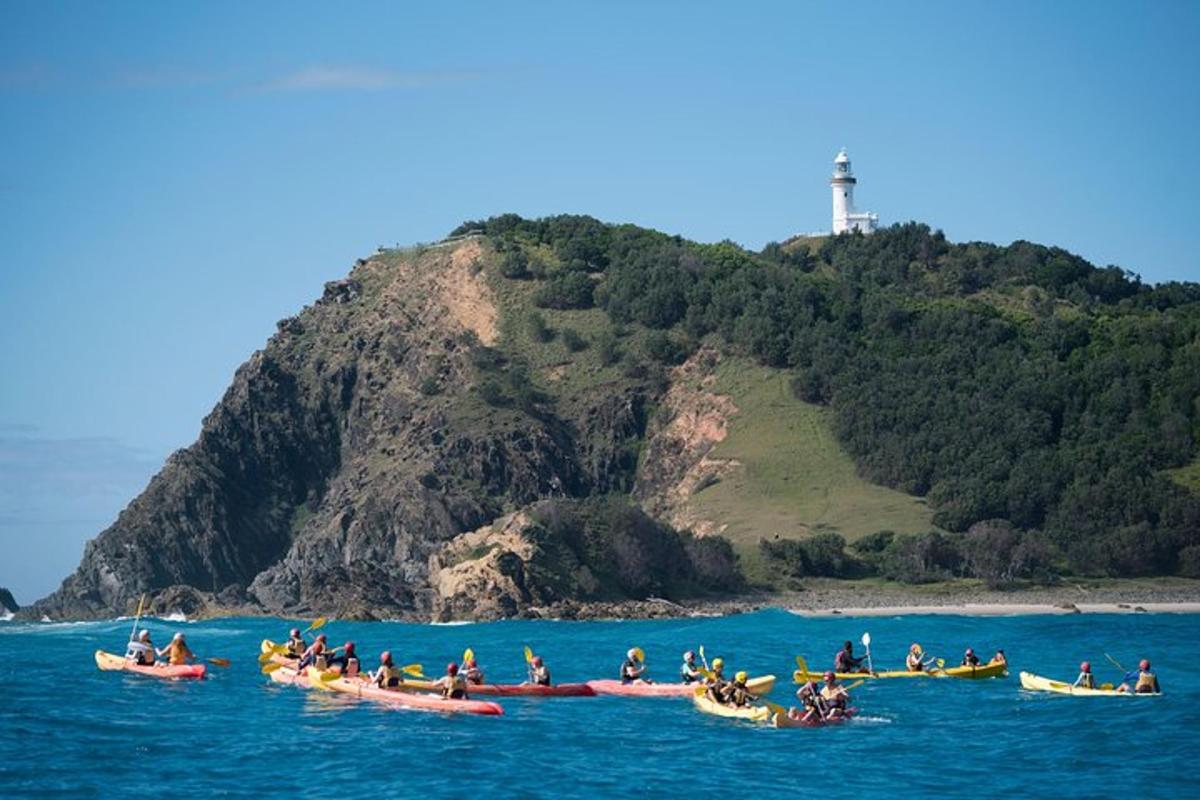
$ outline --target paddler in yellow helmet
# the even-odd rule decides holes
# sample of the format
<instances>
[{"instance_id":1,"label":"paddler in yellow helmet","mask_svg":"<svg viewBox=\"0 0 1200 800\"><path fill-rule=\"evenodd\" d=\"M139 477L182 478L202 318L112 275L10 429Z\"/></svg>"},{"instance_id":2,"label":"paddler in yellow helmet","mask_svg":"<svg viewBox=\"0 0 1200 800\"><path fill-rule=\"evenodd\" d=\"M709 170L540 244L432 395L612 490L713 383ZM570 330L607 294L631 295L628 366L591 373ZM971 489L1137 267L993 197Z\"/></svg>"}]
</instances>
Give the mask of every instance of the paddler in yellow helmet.
<instances>
[{"instance_id":1,"label":"paddler in yellow helmet","mask_svg":"<svg viewBox=\"0 0 1200 800\"><path fill-rule=\"evenodd\" d=\"M723 674L724 659L719 657L712 660L710 673L705 679L706 690L705 694L712 702L721 703L725 702L728 683Z\"/></svg>"},{"instance_id":2,"label":"paddler in yellow helmet","mask_svg":"<svg viewBox=\"0 0 1200 800\"><path fill-rule=\"evenodd\" d=\"M759 698L750 692L747 687L748 675L745 671L738 671L724 693L726 704L736 708L746 707Z\"/></svg>"},{"instance_id":3,"label":"paddler in yellow helmet","mask_svg":"<svg viewBox=\"0 0 1200 800\"><path fill-rule=\"evenodd\" d=\"M911 672L920 672L924 671L925 665L923 661L923 651L920 644L914 643L910 646L906 661L906 669Z\"/></svg>"},{"instance_id":4,"label":"paddler in yellow helmet","mask_svg":"<svg viewBox=\"0 0 1200 800\"><path fill-rule=\"evenodd\" d=\"M183 632L176 632L173 637L171 642L165 647L156 651L158 656L167 656L169 665L183 665L195 660L195 655L186 644Z\"/></svg>"}]
</instances>

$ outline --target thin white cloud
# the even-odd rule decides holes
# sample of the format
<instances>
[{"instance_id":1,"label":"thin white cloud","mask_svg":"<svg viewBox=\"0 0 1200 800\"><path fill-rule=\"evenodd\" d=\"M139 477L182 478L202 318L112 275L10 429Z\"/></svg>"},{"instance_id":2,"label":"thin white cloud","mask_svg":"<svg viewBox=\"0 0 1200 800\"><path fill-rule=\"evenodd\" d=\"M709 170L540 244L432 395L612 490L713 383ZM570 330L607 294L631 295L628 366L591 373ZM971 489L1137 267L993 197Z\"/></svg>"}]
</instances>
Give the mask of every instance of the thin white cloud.
<instances>
[{"instance_id":1,"label":"thin white cloud","mask_svg":"<svg viewBox=\"0 0 1200 800\"><path fill-rule=\"evenodd\" d=\"M291 72L261 84L259 88L263 91L286 92L329 92L348 91L371 92L394 90L418 89L478 79L479 74L466 72L403 71L357 66L342 66L322 65L308 67Z\"/></svg>"}]
</instances>

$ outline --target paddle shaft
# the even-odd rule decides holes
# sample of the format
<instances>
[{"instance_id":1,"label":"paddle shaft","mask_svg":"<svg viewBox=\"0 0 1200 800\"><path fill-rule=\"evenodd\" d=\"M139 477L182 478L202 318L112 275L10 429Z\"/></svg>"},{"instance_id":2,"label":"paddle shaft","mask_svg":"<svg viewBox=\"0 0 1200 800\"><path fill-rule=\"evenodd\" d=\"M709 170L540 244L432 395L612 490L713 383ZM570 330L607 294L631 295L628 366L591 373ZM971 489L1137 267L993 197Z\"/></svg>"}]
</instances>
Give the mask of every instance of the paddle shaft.
<instances>
[{"instance_id":1,"label":"paddle shaft","mask_svg":"<svg viewBox=\"0 0 1200 800\"><path fill-rule=\"evenodd\" d=\"M140 620L140 616L142 612L145 596L144 592L140 597L134 621L129 638L130 642L134 641L136 635L136 631Z\"/></svg>"}]
</instances>

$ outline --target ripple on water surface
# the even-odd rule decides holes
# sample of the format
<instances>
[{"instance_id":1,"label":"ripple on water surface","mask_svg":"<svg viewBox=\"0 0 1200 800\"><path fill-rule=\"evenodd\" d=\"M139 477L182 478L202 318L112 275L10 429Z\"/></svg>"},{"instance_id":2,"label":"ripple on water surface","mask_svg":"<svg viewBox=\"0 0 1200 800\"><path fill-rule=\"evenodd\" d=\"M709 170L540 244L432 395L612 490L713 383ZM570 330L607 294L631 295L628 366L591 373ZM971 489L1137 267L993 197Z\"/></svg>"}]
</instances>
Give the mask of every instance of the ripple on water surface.
<instances>
[{"instance_id":1,"label":"ripple on water surface","mask_svg":"<svg viewBox=\"0 0 1200 800\"><path fill-rule=\"evenodd\" d=\"M788 703L794 654L803 653L814 667L827 665L840 643L870 629L876 665L897 664L912 640L955 663L965 646L1008 651L1014 676L991 681L907 680L871 682L854 691L863 718L831 729L778 731L698 714L686 699L600 698L504 699L504 717L466 717L400 710L271 683L257 671L258 641L283 636L290 623L271 619L235 619L188 623L187 636L197 653L234 660L202 682L168 682L95 670L94 649L120 650L131 623L0 624L0 675L7 693L0 711L0 790L13 797L108 796L150 789L168 779L175 794L263 798L298 792L350 792L353 796L598 797L628 794L647 799L718 791L731 799L761 792L846 793L862 796L1169 797L1200 797L1192 763L1200 744L1200 692L1189 684L1188 665L1200 662L1197 617L1165 615L804 619L778 611L734 617L626 622L512 622L448 626L331 622L326 629L332 640L353 639L369 658L388 647L402 663L419 661L432 673L472 646L492 681L517 682L523 678L522 645L532 644L562 682L612 676L625 649L636 644L646 649L652 674L673 678L681 651L704 644L708 656L723 655L731 667L780 676L772 700ZM1129 664L1149 655L1168 694L1156 699L1073 698L1021 692L1015 674L1020 669L1071 679L1080 659L1089 658L1103 681L1119 677L1103 658L1106 651ZM152 619L145 624L165 644L177 623ZM30 659L45 667L34 681L20 667Z\"/></svg>"}]
</instances>

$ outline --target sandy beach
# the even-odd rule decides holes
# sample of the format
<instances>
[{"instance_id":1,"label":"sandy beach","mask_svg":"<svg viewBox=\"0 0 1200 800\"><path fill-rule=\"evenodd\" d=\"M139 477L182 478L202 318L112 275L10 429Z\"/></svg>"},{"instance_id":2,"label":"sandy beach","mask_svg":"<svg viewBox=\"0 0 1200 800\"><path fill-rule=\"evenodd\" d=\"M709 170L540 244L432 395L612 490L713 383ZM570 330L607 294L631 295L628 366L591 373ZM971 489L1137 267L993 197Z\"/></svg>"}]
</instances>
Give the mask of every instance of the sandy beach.
<instances>
[{"instance_id":1,"label":"sandy beach","mask_svg":"<svg viewBox=\"0 0 1200 800\"><path fill-rule=\"evenodd\" d=\"M926 614L989 617L996 616L1033 615L1162 613L1189 614L1200 613L1200 602L1148 602L1135 605L1124 603L1080 603L1068 604L1006 603L975 603L931 605L922 604L860 607L817 608L787 607L788 611L799 616L814 617L844 616L875 617Z\"/></svg>"}]
</instances>

